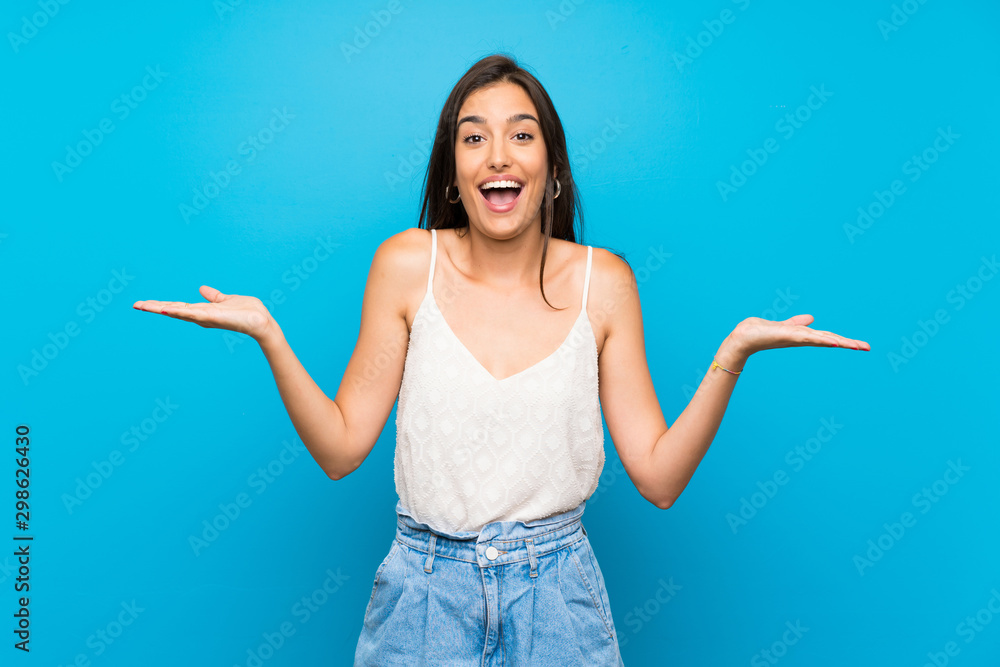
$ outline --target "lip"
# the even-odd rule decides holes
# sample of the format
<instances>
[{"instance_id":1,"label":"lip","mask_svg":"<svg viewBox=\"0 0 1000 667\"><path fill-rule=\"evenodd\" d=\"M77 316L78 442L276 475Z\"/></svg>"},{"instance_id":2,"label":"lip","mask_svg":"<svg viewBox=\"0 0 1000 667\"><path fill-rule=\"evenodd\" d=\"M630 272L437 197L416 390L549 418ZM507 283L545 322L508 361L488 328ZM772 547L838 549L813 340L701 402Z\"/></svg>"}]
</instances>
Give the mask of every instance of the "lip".
<instances>
[{"instance_id":1,"label":"lip","mask_svg":"<svg viewBox=\"0 0 1000 667\"><path fill-rule=\"evenodd\" d=\"M482 190L477 189L484 204L490 212L499 213L503 213L511 211L518 203L526 188L522 185L522 186L516 198L507 204L501 205L495 205L486 198Z\"/></svg>"},{"instance_id":2,"label":"lip","mask_svg":"<svg viewBox=\"0 0 1000 667\"><path fill-rule=\"evenodd\" d=\"M508 174L503 174L496 176L492 176L484 180L477 185L477 189L484 204L489 211L496 213L504 213L513 210L518 203L526 188L524 181L518 177ZM516 198L507 204L501 205L494 205L486 198L481 188L484 184L499 180L507 180L517 182L520 186L520 190Z\"/></svg>"},{"instance_id":3,"label":"lip","mask_svg":"<svg viewBox=\"0 0 1000 667\"><path fill-rule=\"evenodd\" d=\"M485 179L478 184L477 183L477 188L481 188L485 184L490 182L507 180L516 182L523 188L525 184L523 180L511 174L499 174L501 175L492 176Z\"/></svg>"}]
</instances>

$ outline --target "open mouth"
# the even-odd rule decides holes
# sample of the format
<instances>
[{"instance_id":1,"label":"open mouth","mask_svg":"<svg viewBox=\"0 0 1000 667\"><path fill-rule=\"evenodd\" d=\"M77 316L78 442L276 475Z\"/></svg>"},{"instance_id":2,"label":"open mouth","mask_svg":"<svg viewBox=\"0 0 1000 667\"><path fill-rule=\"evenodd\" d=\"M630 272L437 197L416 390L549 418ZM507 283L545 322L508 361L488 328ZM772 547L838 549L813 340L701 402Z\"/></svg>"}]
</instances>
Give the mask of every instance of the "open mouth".
<instances>
[{"instance_id":1,"label":"open mouth","mask_svg":"<svg viewBox=\"0 0 1000 667\"><path fill-rule=\"evenodd\" d=\"M488 208L495 212L505 212L511 210L516 204L523 189L522 185L515 181L491 181L480 186L479 190Z\"/></svg>"}]
</instances>

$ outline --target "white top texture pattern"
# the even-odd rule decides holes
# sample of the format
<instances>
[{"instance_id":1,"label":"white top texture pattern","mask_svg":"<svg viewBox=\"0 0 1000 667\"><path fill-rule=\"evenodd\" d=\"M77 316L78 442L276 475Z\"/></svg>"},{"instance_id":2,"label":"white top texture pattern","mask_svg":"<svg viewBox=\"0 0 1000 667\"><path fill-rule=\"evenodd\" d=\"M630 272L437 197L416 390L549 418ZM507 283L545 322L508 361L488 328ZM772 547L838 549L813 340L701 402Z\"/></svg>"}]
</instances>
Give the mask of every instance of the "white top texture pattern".
<instances>
[{"instance_id":1,"label":"white top texture pattern","mask_svg":"<svg viewBox=\"0 0 1000 667\"><path fill-rule=\"evenodd\" d=\"M535 521L576 507L595 492L604 463L604 435L598 389L598 359L596 341L586 309L592 262L592 247L588 246L587 264L579 315L561 346L542 361L509 377L497 380L469 351L446 323L433 296L433 281L437 249L436 230L431 230L432 246L426 293L412 324L397 407L394 479L400 502L415 520L441 532L480 531L485 524L500 521Z\"/></svg>"}]
</instances>

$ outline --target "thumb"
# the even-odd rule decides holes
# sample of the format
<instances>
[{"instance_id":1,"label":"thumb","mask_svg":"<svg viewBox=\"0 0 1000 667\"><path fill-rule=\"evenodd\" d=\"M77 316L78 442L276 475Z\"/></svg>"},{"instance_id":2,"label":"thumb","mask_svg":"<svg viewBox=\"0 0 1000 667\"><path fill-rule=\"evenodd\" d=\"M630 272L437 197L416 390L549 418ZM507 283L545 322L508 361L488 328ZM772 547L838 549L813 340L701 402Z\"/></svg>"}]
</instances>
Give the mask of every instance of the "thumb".
<instances>
[{"instance_id":1,"label":"thumb","mask_svg":"<svg viewBox=\"0 0 1000 667\"><path fill-rule=\"evenodd\" d=\"M792 325L807 325L811 324L814 320L813 316L809 314L800 314L789 318L783 322Z\"/></svg>"},{"instance_id":2,"label":"thumb","mask_svg":"<svg viewBox=\"0 0 1000 667\"><path fill-rule=\"evenodd\" d=\"M219 302L224 300L228 295L222 293L218 290L206 285L200 287L199 291L203 297L212 302Z\"/></svg>"}]
</instances>

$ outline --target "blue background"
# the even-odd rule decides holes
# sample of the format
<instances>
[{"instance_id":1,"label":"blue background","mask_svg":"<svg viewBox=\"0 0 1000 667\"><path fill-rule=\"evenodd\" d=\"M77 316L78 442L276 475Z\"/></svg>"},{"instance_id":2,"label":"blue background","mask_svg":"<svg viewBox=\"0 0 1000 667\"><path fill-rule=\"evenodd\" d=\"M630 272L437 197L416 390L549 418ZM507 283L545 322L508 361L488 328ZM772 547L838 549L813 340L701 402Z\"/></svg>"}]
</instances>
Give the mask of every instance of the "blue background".
<instances>
[{"instance_id":1,"label":"blue background","mask_svg":"<svg viewBox=\"0 0 1000 667\"><path fill-rule=\"evenodd\" d=\"M416 223L427 148L450 88L474 61L498 50L514 55L541 79L561 114L585 208L585 243L623 252L639 274L650 370L668 423L681 413L723 339L742 318L814 314L816 327L870 342L871 352L808 348L765 351L750 358L712 447L681 499L666 512L645 501L623 473L608 436L606 471L584 519L605 576L625 662L630 665L767 665L811 665L998 665L1000 648L1000 528L997 517L997 251L998 5L990 2L620 2L548 2L500 6L456 2L380 2L98 3L17 0L2 9L6 216L0 224L0 268L7 298L2 350L3 542L12 546L14 428L31 427L31 654L12 649L13 546L0 549L3 664L252 665L251 655L286 621L295 631L263 665L350 664L375 571L394 534L394 413L373 452L356 473L332 483L301 447L262 355L252 339L132 310L136 299L200 301L199 284L267 299L296 353L327 396L333 397L357 337L364 278L379 242ZM252 502L199 550L190 544L220 512L243 492ZM334 593L305 618L299 602L322 588L331 571L340 578ZM181 213L214 178L223 184L195 215ZM264 487L254 472L277 460L287 442L286 462ZM326 261L307 261L323 243L337 245ZM859 206L873 214L858 227Z\"/></svg>"}]
</instances>

